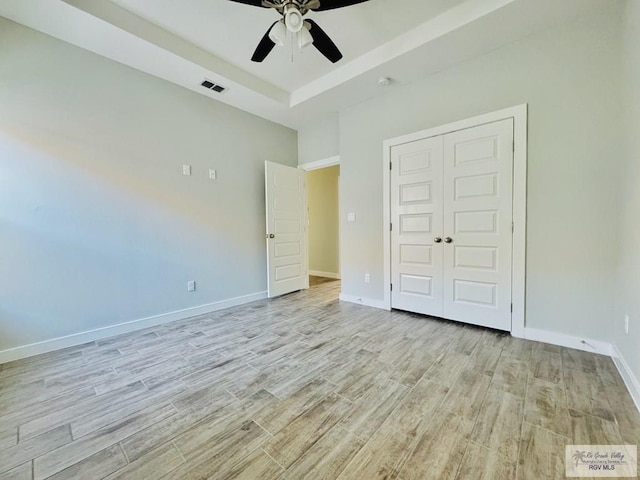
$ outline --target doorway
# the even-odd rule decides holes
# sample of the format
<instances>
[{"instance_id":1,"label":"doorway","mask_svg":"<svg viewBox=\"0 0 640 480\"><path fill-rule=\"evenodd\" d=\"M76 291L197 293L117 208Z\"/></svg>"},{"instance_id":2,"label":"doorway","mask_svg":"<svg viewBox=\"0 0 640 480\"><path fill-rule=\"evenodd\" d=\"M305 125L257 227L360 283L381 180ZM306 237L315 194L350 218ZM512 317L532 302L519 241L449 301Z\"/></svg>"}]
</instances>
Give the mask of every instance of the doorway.
<instances>
[{"instance_id":1,"label":"doorway","mask_svg":"<svg viewBox=\"0 0 640 480\"><path fill-rule=\"evenodd\" d=\"M339 205L339 168L340 158L338 156L301 165L297 168L265 161L266 244L267 252L267 293L270 298L331 282L337 298L340 292ZM310 256L309 245L311 241L313 252ZM309 183L311 183L311 193L309 193ZM307 206L311 201L311 209ZM311 181L307 178L311 174Z\"/></svg>"},{"instance_id":2,"label":"doorway","mask_svg":"<svg viewBox=\"0 0 640 480\"><path fill-rule=\"evenodd\" d=\"M329 283L338 284L341 277L340 264L339 218L340 214L339 201L340 197L339 192L340 173L339 156L319 161L302 165L299 167L306 171L307 213L307 243L309 278L309 284L311 288Z\"/></svg>"},{"instance_id":3,"label":"doorway","mask_svg":"<svg viewBox=\"0 0 640 480\"><path fill-rule=\"evenodd\" d=\"M340 166L337 165L311 171L307 173L307 185L308 233L309 273L310 277L319 277L329 279L340 279L339 234L339 178Z\"/></svg>"}]
</instances>

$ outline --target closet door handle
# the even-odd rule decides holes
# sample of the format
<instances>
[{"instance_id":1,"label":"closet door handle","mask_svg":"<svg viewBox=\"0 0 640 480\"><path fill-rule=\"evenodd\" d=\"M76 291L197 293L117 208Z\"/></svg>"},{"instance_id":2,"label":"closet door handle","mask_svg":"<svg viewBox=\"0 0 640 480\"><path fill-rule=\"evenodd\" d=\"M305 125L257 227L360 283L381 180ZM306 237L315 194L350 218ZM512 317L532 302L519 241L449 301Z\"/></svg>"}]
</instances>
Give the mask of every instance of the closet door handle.
<instances>
[{"instance_id":1,"label":"closet door handle","mask_svg":"<svg viewBox=\"0 0 640 480\"><path fill-rule=\"evenodd\" d=\"M450 237L446 237L444 240L445 243L449 244L453 242L453 239Z\"/></svg>"},{"instance_id":2,"label":"closet door handle","mask_svg":"<svg viewBox=\"0 0 640 480\"><path fill-rule=\"evenodd\" d=\"M433 243L440 243L442 242L442 238L440 237L435 237L433 241L435 242Z\"/></svg>"}]
</instances>

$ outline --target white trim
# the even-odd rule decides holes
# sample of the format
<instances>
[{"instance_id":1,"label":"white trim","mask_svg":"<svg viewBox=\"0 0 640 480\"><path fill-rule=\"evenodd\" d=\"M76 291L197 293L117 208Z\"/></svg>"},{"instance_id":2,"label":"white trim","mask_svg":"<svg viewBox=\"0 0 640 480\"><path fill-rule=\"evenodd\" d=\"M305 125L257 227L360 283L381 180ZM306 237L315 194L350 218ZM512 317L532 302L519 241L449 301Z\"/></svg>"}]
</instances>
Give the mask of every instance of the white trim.
<instances>
[{"instance_id":1,"label":"white trim","mask_svg":"<svg viewBox=\"0 0 640 480\"><path fill-rule=\"evenodd\" d=\"M529 340L575 349L608 356L612 356L612 345L609 343L587 338L583 338L551 331L525 327L523 338Z\"/></svg>"},{"instance_id":2,"label":"white trim","mask_svg":"<svg viewBox=\"0 0 640 480\"><path fill-rule=\"evenodd\" d=\"M319 160L305 163L298 165L298 169L299 168L306 171L311 171L333 166L340 164L340 155Z\"/></svg>"},{"instance_id":3,"label":"white trim","mask_svg":"<svg viewBox=\"0 0 640 480\"><path fill-rule=\"evenodd\" d=\"M639 412L640 412L640 381L637 379L621 353L615 344L612 347L612 358Z\"/></svg>"},{"instance_id":4,"label":"white trim","mask_svg":"<svg viewBox=\"0 0 640 480\"><path fill-rule=\"evenodd\" d=\"M309 255L309 226L308 203L308 194L307 171L303 169L299 169L302 170L303 184L302 200L303 204L302 220L303 224L303 247L305 251L303 256L304 262L304 270L306 273L304 281L304 289L308 290L310 288L309 281L309 266L310 262Z\"/></svg>"},{"instance_id":5,"label":"white trim","mask_svg":"<svg viewBox=\"0 0 640 480\"><path fill-rule=\"evenodd\" d=\"M61 349L134 331L146 328L202 315L267 298L267 292L259 292L252 294L233 298L203 305L157 315L79 333L0 351L0 364Z\"/></svg>"},{"instance_id":6,"label":"white trim","mask_svg":"<svg viewBox=\"0 0 640 480\"><path fill-rule=\"evenodd\" d=\"M325 272L323 271L309 270L309 275L312 276L322 277L326 278L335 279L341 279L341 275L339 273Z\"/></svg>"},{"instance_id":7,"label":"white trim","mask_svg":"<svg viewBox=\"0 0 640 480\"><path fill-rule=\"evenodd\" d=\"M360 305L386 310L390 310L384 302L376 299L372 299L350 295L340 293L339 300Z\"/></svg>"},{"instance_id":8,"label":"white trim","mask_svg":"<svg viewBox=\"0 0 640 480\"><path fill-rule=\"evenodd\" d=\"M513 3L515 0L467 0L434 17L388 42L383 44L360 56L333 69L328 73L293 91L290 96L290 106L294 107L355 78L368 74L372 76L372 72L422 46L434 42L452 32L457 31Z\"/></svg>"},{"instance_id":9,"label":"white trim","mask_svg":"<svg viewBox=\"0 0 640 480\"><path fill-rule=\"evenodd\" d=\"M524 104L513 108L514 130L514 153L513 176L513 207L512 219L514 223L512 251L512 324L511 333L513 337L523 338L526 324L526 264L527 186L528 142L528 105Z\"/></svg>"},{"instance_id":10,"label":"white trim","mask_svg":"<svg viewBox=\"0 0 640 480\"><path fill-rule=\"evenodd\" d=\"M526 291L525 287L526 277L526 213L527 159L527 104L520 105L458 121L406 135L385 140L383 144L383 244L384 302L385 309L391 309L391 234L389 229L390 219L390 175L389 164L391 160L391 147L402 144L449 133L484 124L511 118L514 120L514 145L513 218L514 223L513 248L512 302L513 308L511 334L516 337L524 338Z\"/></svg>"}]
</instances>

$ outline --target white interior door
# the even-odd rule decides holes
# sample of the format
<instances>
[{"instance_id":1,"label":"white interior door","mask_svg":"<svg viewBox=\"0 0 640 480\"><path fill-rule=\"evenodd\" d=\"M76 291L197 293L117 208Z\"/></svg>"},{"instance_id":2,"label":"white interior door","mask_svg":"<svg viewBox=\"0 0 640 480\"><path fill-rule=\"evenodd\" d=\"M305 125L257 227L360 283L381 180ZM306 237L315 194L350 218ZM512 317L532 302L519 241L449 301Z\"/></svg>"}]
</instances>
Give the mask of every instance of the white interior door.
<instances>
[{"instance_id":1,"label":"white interior door","mask_svg":"<svg viewBox=\"0 0 640 480\"><path fill-rule=\"evenodd\" d=\"M429 315L442 316L443 260L443 246L441 241L443 225L443 193L442 189L443 165L443 137L439 136L392 147L391 153L391 211L392 227L391 236L392 288L391 295L392 307Z\"/></svg>"},{"instance_id":2,"label":"white interior door","mask_svg":"<svg viewBox=\"0 0 640 480\"><path fill-rule=\"evenodd\" d=\"M306 288L308 279L307 274L305 243L306 200L305 181L305 174L303 170L270 162L265 162L266 218L268 296L273 297Z\"/></svg>"},{"instance_id":3,"label":"white interior door","mask_svg":"<svg viewBox=\"0 0 640 480\"><path fill-rule=\"evenodd\" d=\"M511 331L512 217L513 135L513 119L509 119L444 135L444 280L443 317L503 330Z\"/></svg>"}]
</instances>

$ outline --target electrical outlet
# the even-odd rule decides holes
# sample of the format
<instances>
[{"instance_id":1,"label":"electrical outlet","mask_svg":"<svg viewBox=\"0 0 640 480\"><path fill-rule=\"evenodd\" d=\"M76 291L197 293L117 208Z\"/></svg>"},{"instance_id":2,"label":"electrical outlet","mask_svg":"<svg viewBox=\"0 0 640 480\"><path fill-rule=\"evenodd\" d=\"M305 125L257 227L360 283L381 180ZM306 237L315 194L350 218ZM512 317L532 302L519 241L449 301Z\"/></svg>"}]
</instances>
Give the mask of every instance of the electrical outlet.
<instances>
[{"instance_id":1,"label":"electrical outlet","mask_svg":"<svg viewBox=\"0 0 640 480\"><path fill-rule=\"evenodd\" d=\"M188 292L194 292L196 289L196 282L194 281L188 281L187 284L187 288Z\"/></svg>"},{"instance_id":2,"label":"electrical outlet","mask_svg":"<svg viewBox=\"0 0 640 480\"><path fill-rule=\"evenodd\" d=\"M191 174L191 166L189 165L183 165L182 169L183 175L188 176L192 175Z\"/></svg>"},{"instance_id":3,"label":"electrical outlet","mask_svg":"<svg viewBox=\"0 0 640 480\"><path fill-rule=\"evenodd\" d=\"M365 273L364 278L364 282L366 283L370 283L370 275L369 273Z\"/></svg>"},{"instance_id":4,"label":"electrical outlet","mask_svg":"<svg viewBox=\"0 0 640 480\"><path fill-rule=\"evenodd\" d=\"M625 321L625 333L628 334L629 334L629 323L630 319L628 314L625 314L624 323Z\"/></svg>"}]
</instances>

